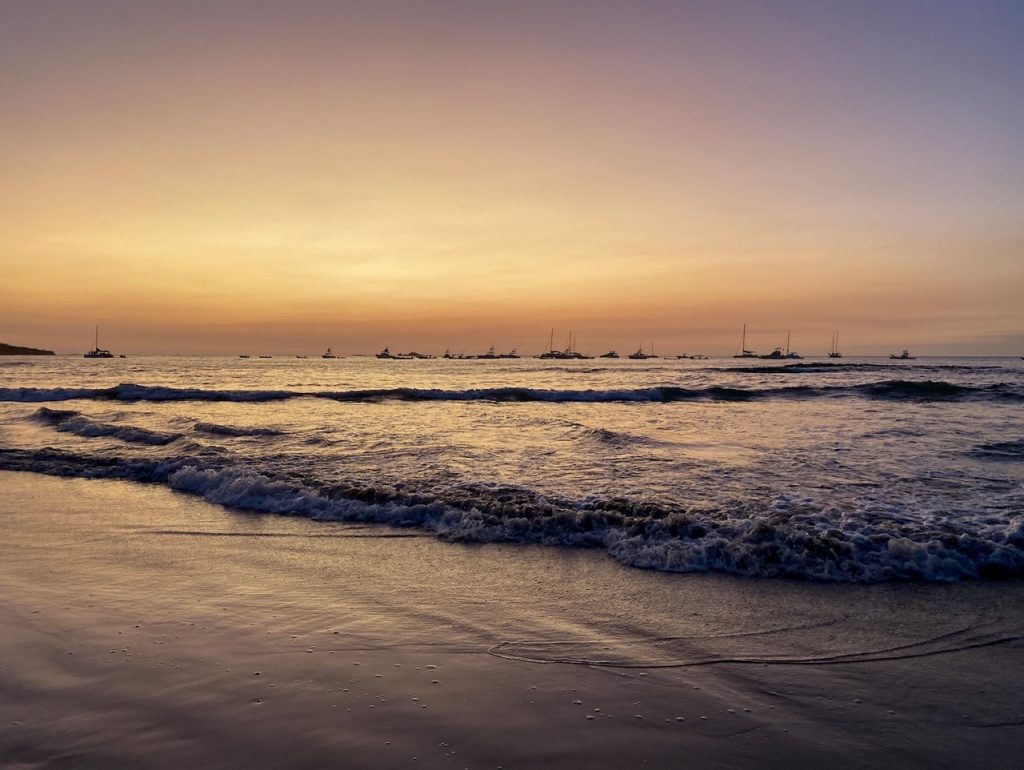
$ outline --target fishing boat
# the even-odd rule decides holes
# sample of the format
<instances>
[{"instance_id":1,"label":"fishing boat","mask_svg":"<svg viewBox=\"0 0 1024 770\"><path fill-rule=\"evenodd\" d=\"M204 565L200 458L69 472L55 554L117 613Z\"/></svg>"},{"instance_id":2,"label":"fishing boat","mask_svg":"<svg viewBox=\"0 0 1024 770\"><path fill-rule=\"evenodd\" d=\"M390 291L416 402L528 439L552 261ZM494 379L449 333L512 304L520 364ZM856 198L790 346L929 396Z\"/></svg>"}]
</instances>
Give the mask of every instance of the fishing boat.
<instances>
[{"instance_id":1,"label":"fishing boat","mask_svg":"<svg viewBox=\"0 0 1024 770\"><path fill-rule=\"evenodd\" d=\"M838 329L833 334L832 338L832 342L828 353L828 357L833 359L842 358L842 353L838 349Z\"/></svg>"},{"instance_id":2,"label":"fishing boat","mask_svg":"<svg viewBox=\"0 0 1024 770\"><path fill-rule=\"evenodd\" d=\"M411 360L414 356L407 354L394 354L390 352L389 347L385 347L381 352L376 355L377 359L394 360Z\"/></svg>"},{"instance_id":3,"label":"fishing boat","mask_svg":"<svg viewBox=\"0 0 1024 770\"><path fill-rule=\"evenodd\" d=\"M245 359L249 359L250 357L250 355L245 354L241 354L240 353L239 358Z\"/></svg>"},{"instance_id":4,"label":"fishing boat","mask_svg":"<svg viewBox=\"0 0 1024 770\"><path fill-rule=\"evenodd\" d=\"M634 353L629 355L628 358L634 360L645 360L659 357L654 354L654 347L652 342L651 349L651 353L648 354L643 352L642 343L638 350Z\"/></svg>"},{"instance_id":5,"label":"fishing boat","mask_svg":"<svg viewBox=\"0 0 1024 770\"><path fill-rule=\"evenodd\" d=\"M746 324L744 324L741 339L740 353L733 356L735 358L758 358L756 352L746 349Z\"/></svg>"},{"instance_id":6,"label":"fishing boat","mask_svg":"<svg viewBox=\"0 0 1024 770\"><path fill-rule=\"evenodd\" d=\"M274 357L270 355L259 355L258 358L263 359L271 359Z\"/></svg>"},{"instance_id":7,"label":"fishing boat","mask_svg":"<svg viewBox=\"0 0 1024 770\"><path fill-rule=\"evenodd\" d=\"M756 356L761 359L772 360L800 359L804 358L797 353L790 350L790 332L787 330L787 340L785 346L776 347L770 354L760 356Z\"/></svg>"},{"instance_id":8,"label":"fishing boat","mask_svg":"<svg viewBox=\"0 0 1024 770\"><path fill-rule=\"evenodd\" d=\"M114 355L108 350L99 348L98 341L98 324L95 329L95 335L94 348L88 352L84 354L83 358L114 358Z\"/></svg>"},{"instance_id":9,"label":"fishing boat","mask_svg":"<svg viewBox=\"0 0 1024 770\"><path fill-rule=\"evenodd\" d=\"M896 360L914 360L917 358L911 355L907 349L903 349L901 353L899 354L892 353L889 355L889 359Z\"/></svg>"},{"instance_id":10,"label":"fishing boat","mask_svg":"<svg viewBox=\"0 0 1024 770\"><path fill-rule=\"evenodd\" d=\"M474 356L475 359L486 360L491 360L499 358L495 351L495 348L492 344L486 353Z\"/></svg>"},{"instance_id":11,"label":"fishing boat","mask_svg":"<svg viewBox=\"0 0 1024 770\"><path fill-rule=\"evenodd\" d=\"M329 346L326 351L322 356L323 359L333 359L337 358L337 355L333 353L332 349Z\"/></svg>"},{"instance_id":12,"label":"fishing boat","mask_svg":"<svg viewBox=\"0 0 1024 770\"><path fill-rule=\"evenodd\" d=\"M602 355L601 354L600 358L616 359L620 358L619 354L616 351L612 350Z\"/></svg>"}]
</instances>

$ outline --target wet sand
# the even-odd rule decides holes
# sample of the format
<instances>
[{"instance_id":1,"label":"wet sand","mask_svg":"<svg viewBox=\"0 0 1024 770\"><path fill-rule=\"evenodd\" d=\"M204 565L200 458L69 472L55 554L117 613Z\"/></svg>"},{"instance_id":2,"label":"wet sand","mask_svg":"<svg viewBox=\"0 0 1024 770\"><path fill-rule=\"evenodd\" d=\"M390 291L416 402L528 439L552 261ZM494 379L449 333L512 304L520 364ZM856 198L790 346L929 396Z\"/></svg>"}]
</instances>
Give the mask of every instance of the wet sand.
<instances>
[{"instance_id":1,"label":"wet sand","mask_svg":"<svg viewBox=\"0 0 1024 770\"><path fill-rule=\"evenodd\" d=\"M0 473L0 765L19 767L417 767L458 768L787 767L1017 767L1024 738L1024 586L1019 582L953 585L844 586L654 573L623 568L599 553L533 547L448 545L410 531L234 513L166 490L119 482L54 479L30 474Z\"/></svg>"}]
</instances>

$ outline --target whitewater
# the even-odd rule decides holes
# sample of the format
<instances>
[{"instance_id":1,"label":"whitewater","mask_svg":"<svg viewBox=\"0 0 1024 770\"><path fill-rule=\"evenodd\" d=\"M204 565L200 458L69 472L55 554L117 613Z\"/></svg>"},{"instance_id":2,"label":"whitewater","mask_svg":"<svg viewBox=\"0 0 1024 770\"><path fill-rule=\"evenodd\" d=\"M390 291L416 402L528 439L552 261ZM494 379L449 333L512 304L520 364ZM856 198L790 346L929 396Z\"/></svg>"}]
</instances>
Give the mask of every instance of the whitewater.
<instances>
[{"instance_id":1,"label":"whitewater","mask_svg":"<svg viewBox=\"0 0 1024 770\"><path fill-rule=\"evenodd\" d=\"M356 521L423 530L446 540L599 548L626 566L673 572L721 572L750 577L851 582L993 580L1024 576L1024 362L1011 358L763 362L743 360L419 360L169 357L98 360L57 357L0 361L0 470L157 484L241 511L333 521Z\"/></svg>"}]
</instances>

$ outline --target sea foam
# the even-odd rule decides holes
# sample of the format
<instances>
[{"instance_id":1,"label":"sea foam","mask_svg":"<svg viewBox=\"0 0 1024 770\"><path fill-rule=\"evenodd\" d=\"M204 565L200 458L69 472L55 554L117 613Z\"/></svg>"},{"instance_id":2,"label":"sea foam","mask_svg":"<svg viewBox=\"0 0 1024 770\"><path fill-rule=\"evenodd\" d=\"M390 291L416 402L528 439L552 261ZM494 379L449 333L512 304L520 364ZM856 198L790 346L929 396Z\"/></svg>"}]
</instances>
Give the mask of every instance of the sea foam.
<instances>
[{"instance_id":1,"label":"sea foam","mask_svg":"<svg viewBox=\"0 0 1024 770\"><path fill-rule=\"evenodd\" d=\"M738 503L735 507L710 510L674 510L637 501L617 499L578 501L550 498L524 490L518 495L477 485L456 495L443 490L415 495L279 478L221 457L206 458L187 456L159 459L96 457L53 449L31 450L0 449L0 469L33 471L61 476L115 478L159 484L235 509L324 520L368 522L425 529L446 540L465 542L500 542L602 548L626 566L676 572L720 572L751 577L783 577L842 582L943 581L1024 576L1024 514L993 521L992 517L877 517L868 510L838 511L778 496L764 504Z\"/></svg>"}]
</instances>

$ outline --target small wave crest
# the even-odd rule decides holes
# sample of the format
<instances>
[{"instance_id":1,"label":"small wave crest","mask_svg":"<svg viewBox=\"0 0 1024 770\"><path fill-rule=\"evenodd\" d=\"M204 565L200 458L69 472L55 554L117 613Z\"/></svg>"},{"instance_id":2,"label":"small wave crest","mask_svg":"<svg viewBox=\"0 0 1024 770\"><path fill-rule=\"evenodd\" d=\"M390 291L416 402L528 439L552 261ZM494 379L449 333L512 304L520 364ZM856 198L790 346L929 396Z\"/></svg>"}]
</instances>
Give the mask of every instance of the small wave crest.
<instances>
[{"instance_id":1,"label":"small wave crest","mask_svg":"<svg viewBox=\"0 0 1024 770\"><path fill-rule=\"evenodd\" d=\"M990 365L924 364L909 365L904 363L896 364L874 363L850 363L812 362L785 364L771 364L724 367L708 367L707 370L721 372L763 374L767 373L790 374L797 374L858 371L926 371L971 372L999 370L1005 370L1005 367Z\"/></svg>"},{"instance_id":2,"label":"small wave crest","mask_svg":"<svg viewBox=\"0 0 1024 770\"><path fill-rule=\"evenodd\" d=\"M954 384L949 382L928 380L920 381L898 380L890 380L882 382L859 386L865 394L872 397L890 399L945 400L962 398L966 396L998 393L998 389L987 387L980 388Z\"/></svg>"},{"instance_id":3,"label":"small wave crest","mask_svg":"<svg viewBox=\"0 0 1024 770\"><path fill-rule=\"evenodd\" d=\"M1013 441L986 443L978 445L971 450L970 454L982 458L995 460L1024 461L1024 438Z\"/></svg>"},{"instance_id":4,"label":"small wave crest","mask_svg":"<svg viewBox=\"0 0 1024 770\"><path fill-rule=\"evenodd\" d=\"M283 431L269 428L257 427L246 427L248 428L230 426L206 422L197 422L193 427L193 431L214 435L233 437L268 436L277 436L284 435Z\"/></svg>"},{"instance_id":5,"label":"small wave crest","mask_svg":"<svg viewBox=\"0 0 1024 770\"><path fill-rule=\"evenodd\" d=\"M43 407L35 412L33 416L36 420L52 427L61 432L71 433L84 438L112 437L126 442L158 446L167 445L182 437L181 434L159 432L135 426L97 422L75 410L56 410Z\"/></svg>"}]
</instances>

